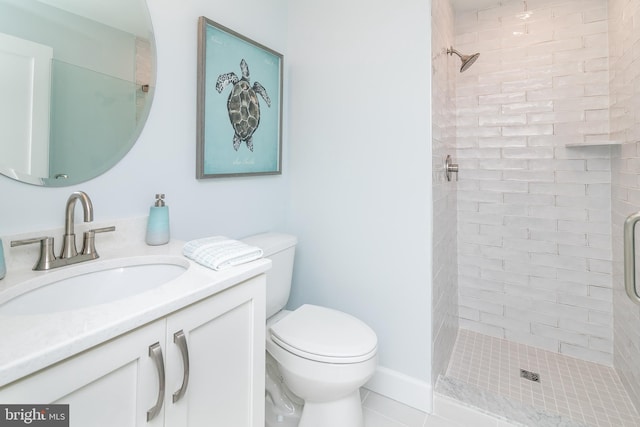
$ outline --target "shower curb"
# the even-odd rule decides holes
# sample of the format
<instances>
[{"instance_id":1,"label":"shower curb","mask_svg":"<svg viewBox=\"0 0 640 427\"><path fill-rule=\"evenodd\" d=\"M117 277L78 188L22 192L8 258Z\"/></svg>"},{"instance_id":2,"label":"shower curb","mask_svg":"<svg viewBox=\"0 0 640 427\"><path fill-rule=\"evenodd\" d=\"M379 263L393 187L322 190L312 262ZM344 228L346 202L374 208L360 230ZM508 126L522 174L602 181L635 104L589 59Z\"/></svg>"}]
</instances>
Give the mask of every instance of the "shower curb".
<instances>
[{"instance_id":1,"label":"shower curb","mask_svg":"<svg viewBox=\"0 0 640 427\"><path fill-rule=\"evenodd\" d=\"M450 411L446 414L440 414L438 410L452 404L457 405L458 413L468 409L465 420L474 412L480 417L486 418L483 426L546 427L590 427L585 424L577 422L561 415L554 414L474 386L452 377L440 376L437 382L434 395L434 414L447 417L455 422L456 411ZM466 422L462 420L458 422Z\"/></svg>"}]
</instances>

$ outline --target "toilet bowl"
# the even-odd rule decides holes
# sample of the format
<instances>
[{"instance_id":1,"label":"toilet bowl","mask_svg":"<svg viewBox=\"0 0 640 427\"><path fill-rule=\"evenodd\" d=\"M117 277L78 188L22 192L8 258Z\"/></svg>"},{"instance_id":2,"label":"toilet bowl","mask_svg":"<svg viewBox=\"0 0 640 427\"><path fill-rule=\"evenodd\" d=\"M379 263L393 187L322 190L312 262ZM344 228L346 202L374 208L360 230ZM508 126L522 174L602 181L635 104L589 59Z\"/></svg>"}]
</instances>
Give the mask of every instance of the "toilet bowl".
<instances>
[{"instance_id":1,"label":"toilet bowl","mask_svg":"<svg viewBox=\"0 0 640 427\"><path fill-rule=\"evenodd\" d=\"M377 340L375 334L368 326L354 317L338 311L313 305L304 305L292 312L284 312L276 322L271 322L266 332L266 347L269 354L277 363L279 371L288 389L304 401L299 423L299 427L363 427L363 421L359 389L373 376L377 363Z\"/></svg>"},{"instance_id":2,"label":"toilet bowl","mask_svg":"<svg viewBox=\"0 0 640 427\"><path fill-rule=\"evenodd\" d=\"M276 233L266 233L245 238L244 243L262 248L265 257L272 260L272 269L267 272L266 288L267 298L266 345L267 356L266 383L266 427L364 427L359 389L374 375L377 364L377 338L375 332L363 322L355 317L337 310L315 305L305 304L292 311L283 310L289 298L295 249L297 239L291 235Z\"/></svg>"}]
</instances>

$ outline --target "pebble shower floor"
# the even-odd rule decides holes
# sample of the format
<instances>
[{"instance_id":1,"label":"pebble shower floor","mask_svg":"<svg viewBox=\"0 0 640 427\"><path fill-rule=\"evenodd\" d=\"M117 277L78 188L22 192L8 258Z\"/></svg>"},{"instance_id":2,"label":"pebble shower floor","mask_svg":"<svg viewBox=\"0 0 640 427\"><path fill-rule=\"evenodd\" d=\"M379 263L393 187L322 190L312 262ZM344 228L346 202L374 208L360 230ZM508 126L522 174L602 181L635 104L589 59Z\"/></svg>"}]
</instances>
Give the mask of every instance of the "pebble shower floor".
<instances>
[{"instance_id":1,"label":"pebble shower floor","mask_svg":"<svg viewBox=\"0 0 640 427\"><path fill-rule=\"evenodd\" d=\"M617 374L613 368L595 363L581 360L552 352L461 329L458 335L446 377L454 378L476 387L536 408L551 414L558 414L580 424L596 427L640 426L640 417L630 400ZM534 382L520 377L521 368L540 374L540 382ZM494 408L480 408L490 411Z\"/></svg>"}]
</instances>

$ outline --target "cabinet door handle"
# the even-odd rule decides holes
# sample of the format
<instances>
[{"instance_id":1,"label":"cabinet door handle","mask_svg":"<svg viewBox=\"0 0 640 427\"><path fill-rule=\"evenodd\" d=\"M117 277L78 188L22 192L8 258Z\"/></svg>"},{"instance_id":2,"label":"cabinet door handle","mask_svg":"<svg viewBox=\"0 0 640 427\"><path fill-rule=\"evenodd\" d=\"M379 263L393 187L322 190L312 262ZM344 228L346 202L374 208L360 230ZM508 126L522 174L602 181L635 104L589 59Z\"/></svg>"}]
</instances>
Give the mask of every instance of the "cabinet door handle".
<instances>
[{"instance_id":1,"label":"cabinet door handle","mask_svg":"<svg viewBox=\"0 0 640 427\"><path fill-rule=\"evenodd\" d=\"M147 411L147 423L158 415L162 407L165 393L165 376L164 363L160 344L157 342L149 347L149 357L151 357L155 364L157 370L159 381L158 394L156 404L151 409Z\"/></svg>"},{"instance_id":2,"label":"cabinet door handle","mask_svg":"<svg viewBox=\"0 0 640 427\"><path fill-rule=\"evenodd\" d=\"M180 349L183 361L183 379L182 384L180 389L173 394L173 404L179 400L183 397L186 392L188 385L190 368L189 367L189 359L188 348L185 334L182 329L174 334L174 342Z\"/></svg>"}]
</instances>

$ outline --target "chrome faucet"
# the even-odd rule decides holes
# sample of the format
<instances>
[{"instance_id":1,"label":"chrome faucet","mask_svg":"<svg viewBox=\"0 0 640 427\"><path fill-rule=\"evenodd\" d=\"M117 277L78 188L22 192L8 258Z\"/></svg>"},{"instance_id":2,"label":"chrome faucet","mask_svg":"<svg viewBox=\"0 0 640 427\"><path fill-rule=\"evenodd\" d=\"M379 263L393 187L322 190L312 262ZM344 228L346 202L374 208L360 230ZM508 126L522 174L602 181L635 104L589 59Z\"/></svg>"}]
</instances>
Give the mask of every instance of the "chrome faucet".
<instances>
[{"instance_id":1,"label":"chrome faucet","mask_svg":"<svg viewBox=\"0 0 640 427\"><path fill-rule=\"evenodd\" d=\"M84 213L84 222L93 222L93 206L90 198L85 192L77 191L70 195L67 201L65 215L65 230L63 238L63 243L60 258L71 258L77 256L76 242L74 228L74 214L76 201L80 199Z\"/></svg>"},{"instance_id":2,"label":"chrome faucet","mask_svg":"<svg viewBox=\"0 0 640 427\"><path fill-rule=\"evenodd\" d=\"M65 213L65 228L61 253L59 258L56 258L53 251L54 243L54 238L48 236L22 240L12 241L10 246L12 247L36 243L40 242L40 256L33 268L35 270L46 270L86 261L97 259L99 256L95 248L95 233L115 231L115 226L89 230L83 233L83 245L82 252L79 254L76 248L76 238L74 230L74 214L76 201L80 200L84 213L84 222L93 222L93 206L90 198L85 192L77 191L70 195L67 201Z\"/></svg>"}]
</instances>

